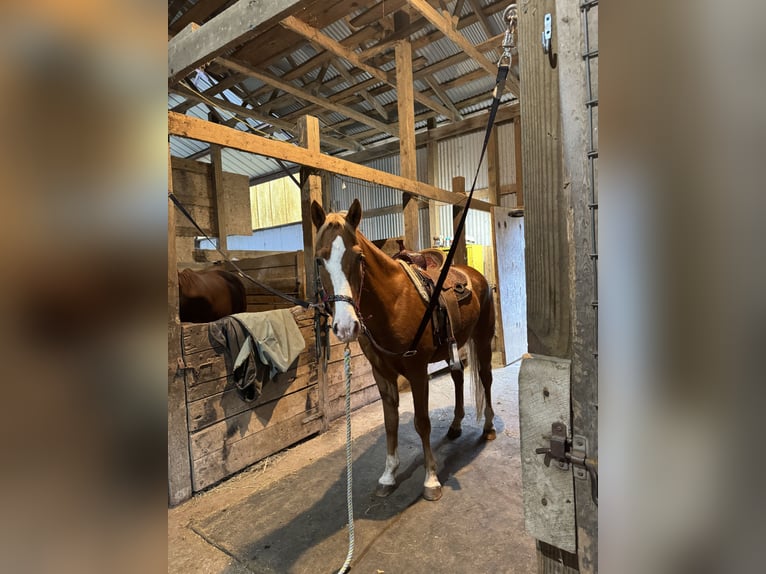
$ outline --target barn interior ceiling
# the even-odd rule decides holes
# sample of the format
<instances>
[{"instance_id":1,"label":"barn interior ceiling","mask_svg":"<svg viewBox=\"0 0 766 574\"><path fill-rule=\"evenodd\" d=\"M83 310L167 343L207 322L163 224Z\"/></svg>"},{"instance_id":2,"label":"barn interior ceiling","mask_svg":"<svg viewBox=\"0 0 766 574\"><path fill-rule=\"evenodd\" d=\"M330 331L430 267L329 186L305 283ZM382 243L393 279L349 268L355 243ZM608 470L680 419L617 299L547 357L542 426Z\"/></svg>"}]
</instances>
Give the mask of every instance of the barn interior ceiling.
<instances>
[{"instance_id":1,"label":"barn interior ceiling","mask_svg":"<svg viewBox=\"0 0 766 574\"><path fill-rule=\"evenodd\" d=\"M169 82L169 109L285 141L297 141L296 122L304 114L316 115L320 123L323 152L344 155L379 148L382 143L398 140L395 47L398 40L408 39L411 46L416 130L463 122L491 106L497 60L501 57L505 26L501 13L512 1L504 0L308 0L296 3L296 9L276 25L220 55L189 74ZM205 24L234 4L237 0L170 0L168 6L169 39L192 26ZM172 155L205 160L208 145L176 138L171 143ZM238 171L257 179L280 171L273 161L250 161ZM503 95L503 103L516 101L518 81L513 81Z\"/></svg>"}]
</instances>

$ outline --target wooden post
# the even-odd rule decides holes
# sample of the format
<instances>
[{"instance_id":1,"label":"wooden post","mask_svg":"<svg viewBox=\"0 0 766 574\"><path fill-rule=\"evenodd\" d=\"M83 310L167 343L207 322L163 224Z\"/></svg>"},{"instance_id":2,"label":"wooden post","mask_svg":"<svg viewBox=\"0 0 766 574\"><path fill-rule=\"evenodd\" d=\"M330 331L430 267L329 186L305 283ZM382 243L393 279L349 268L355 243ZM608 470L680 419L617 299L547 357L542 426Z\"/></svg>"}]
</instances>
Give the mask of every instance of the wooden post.
<instances>
[{"instance_id":1,"label":"wooden post","mask_svg":"<svg viewBox=\"0 0 766 574\"><path fill-rule=\"evenodd\" d=\"M433 141L429 141L427 145L427 180L430 185L435 185L436 181L438 166L437 142ZM433 237L440 235L440 227L438 219L438 205L433 201L428 202L429 226L429 246L433 246Z\"/></svg>"},{"instance_id":2,"label":"wooden post","mask_svg":"<svg viewBox=\"0 0 766 574\"><path fill-rule=\"evenodd\" d=\"M316 171L303 167L300 172L301 192L301 208L305 258L306 264L307 292L312 294L314 290L314 260L313 255L316 232L311 220L310 207L314 200L323 206L322 183L322 175ZM300 145L312 151L319 152L320 146L319 124L318 119L312 116L302 116L298 123L299 141Z\"/></svg>"},{"instance_id":3,"label":"wooden post","mask_svg":"<svg viewBox=\"0 0 766 574\"><path fill-rule=\"evenodd\" d=\"M229 222L229 213L227 205L227 199L223 184L222 153L222 147L216 144L211 144L210 149L211 161L213 173L213 192L216 204L216 215L218 234L218 246L224 253L228 253L227 239L230 227Z\"/></svg>"},{"instance_id":4,"label":"wooden post","mask_svg":"<svg viewBox=\"0 0 766 574\"><path fill-rule=\"evenodd\" d=\"M314 248L316 231L311 220L310 207L314 200L323 206L322 179L322 173L302 166L300 173L301 191L301 209L304 246L304 275L306 279L306 289L307 299L313 300L315 289ZM299 144L311 151L320 152L320 140L319 123L316 117L306 115L301 117L298 123ZM322 432L327 430L329 423L327 416L327 386L322 358L317 356L318 396L319 406L322 416Z\"/></svg>"},{"instance_id":5,"label":"wooden post","mask_svg":"<svg viewBox=\"0 0 766 574\"><path fill-rule=\"evenodd\" d=\"M453 260L454 265L467 265L467 253L465 233L465 227L459 238L454 236L454 232L456 232L459 221L465 208L457 206L453 206L453 241L458 241ZM452 178L452 192L459 193L465 195L465 178L461 176L457 176Z\"/></svg>"},{"instance_id":6,"label":"wooden post","mask_svg":"<svg viewBox=\"0 0 766 574\"><path fill-rule=\"evenodd\" d=\"M514 135L514 144L516 187L516 207L520 208L524 207L523 176L522 149L522 141L521 118L517 117L513 119Z\"/></svg>"},{"instance_id":7,"label":"wooden post","mask_svg":"<svg viewBox=\"0 0 766 574\"><path fill-rule=\"evenodd\" d=\"M179 303L176 246L176 231L175 206L168 198L168 382L168 500L171 507L191 497L192 492L191 479L191 465L189 451L189 441L184 373L179 364L181 358L181 329L179 319ZM172 172L170 154L168 147L168 191L172 193Z\"/></svg>"},{"instance_id":8,"label":"wooden post","mask_svg":"<svg viewBox=\"0 0 766 574\"><path fill-rule=\"evenodd\" d=\"M595 289L594 261L591 257L591 237L590 190L587 184L589 168L587 153L589 146L589 127L585 102L589 99L585 82L585 66L589 65L582 57L584 43L582 19L578 5L556 0L556 19L554 25L557 31L558 45L559 80L561 84L560 103L564 112L561 117L562 176L569 198L567 228L572 235L569 254L570 267L569 282L573 333L571 347L572 371L572 433L585 437L588 444L588 457L598 459L598 364L594 354L597 350L596 329L596 314L593 304ZM598 509L592 499L589 479L574 479L579 568L581 574L592 574L597 571L598 555ZM596 26L597 10L589 13L592 25Z\"/></svg>"},{"instance_id":9,"label":"wooden post","mask_svg":"<svg viewBox=\"0 0 766 574\"><path fill-rule=\"evenodd\" d=\"M499 156L498 133L498 127L494 126L490 134L487 151L488 185L488 203L495 205L499 205L500 183L500 171Z\"/></svg>"},{"instance_id":10,"label":"wooden post","mask_svg":"<svg viewBox=\"0 0 766 574\"><path fill-rule=\"evenodd\" d=\"M415 181L417 177L416 152L415 144L414 95L412 68L412 55L411 44L406 39L396 42L395 50L397 97L400 149L400 172L402 177ZM419 207L415 197L405 193L403 197L403 205L405 245L410 250L421 250L419 227Z\"/></svg>"}]
</instances>

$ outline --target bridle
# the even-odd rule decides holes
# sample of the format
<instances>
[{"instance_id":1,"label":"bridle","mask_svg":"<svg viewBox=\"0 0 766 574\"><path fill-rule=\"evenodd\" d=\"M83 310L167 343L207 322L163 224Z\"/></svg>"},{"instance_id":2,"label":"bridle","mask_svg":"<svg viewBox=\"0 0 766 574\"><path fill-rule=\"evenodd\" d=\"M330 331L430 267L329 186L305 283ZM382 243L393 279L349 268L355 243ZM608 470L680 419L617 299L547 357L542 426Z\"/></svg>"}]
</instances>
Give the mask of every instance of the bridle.
<instances>
[{"instance_id":1,"label":"bridle","mask_svg":"<svg viewBox=\"0 0 766 574\"><path fill-rule=\"evenodd\" d=\"M319 266L323 265L319 256L315 260L315 273L317 288L317 294L323 308L322 313L327 316L334 315L329 310L329 303L344 302L352 305L356 313L360 326L360 330L361 334L365 335L376 350L388 356L395 357L410 356L407 351L399 352L394 352L387 349L378 343L374 338L365 323L360 308L365 272L365 257L362 253L359 261L360 269L360 281L358 297L355 299L349 296L336 294L328 295L323 285L319 271Z\"/></svg>"}]
</instances>

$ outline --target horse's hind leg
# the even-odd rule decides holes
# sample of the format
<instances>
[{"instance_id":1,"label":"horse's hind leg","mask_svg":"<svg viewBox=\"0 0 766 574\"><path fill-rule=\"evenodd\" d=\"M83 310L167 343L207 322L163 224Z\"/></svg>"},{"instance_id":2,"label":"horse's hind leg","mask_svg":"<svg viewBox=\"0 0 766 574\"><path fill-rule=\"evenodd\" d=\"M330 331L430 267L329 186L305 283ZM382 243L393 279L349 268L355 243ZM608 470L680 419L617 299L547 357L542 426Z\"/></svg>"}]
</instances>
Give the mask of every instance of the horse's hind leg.
<instances>
[{"instance_id":1,"label":"horse's hind leg","mask_svg":"<svg viewBox=\"0 0 766 574\"><path fill-rule=\"evenodd\" d=\"M451 374L454 385L455 393L455 400L454 417L447 434L449 439L454 439L459 437L462 432L461 424L465 414L464 409L464 370L451 370Z\"/></svg>"},{"instance_id":2,"label":"horse's hind leg","mask_svg":"<svg viewBox=\"0 0 766 574\"><path fill-rule=\"evenodd\" d=\"M494 413L492 406L491 386L493 381L491 366L492 353L491 348L491 338L487 340L481 340L475 341L474 357L478 364L478 374L484 394L484 425L482 437L488 440L494 440L496 437L496 432L493 425ZM477 393L481 392L477 384L476 389Z\"/></svg>"},{"instance_id":3,"label":"horse's hind leg","mask_svg":"<svg viewBox=\"0 0 766 574\"><path fill-rule=\"evenodd\" d=\"M373 374L379 390L383 406L387 445L387 453L384 472L379 479L375 494L380 497L388 496L395 489L396 483L395 475L399 465L398 449L399 403L399 393L396 378L390 380L382 375L377 369L373 369Z\"/></svg>"}]
</instances>

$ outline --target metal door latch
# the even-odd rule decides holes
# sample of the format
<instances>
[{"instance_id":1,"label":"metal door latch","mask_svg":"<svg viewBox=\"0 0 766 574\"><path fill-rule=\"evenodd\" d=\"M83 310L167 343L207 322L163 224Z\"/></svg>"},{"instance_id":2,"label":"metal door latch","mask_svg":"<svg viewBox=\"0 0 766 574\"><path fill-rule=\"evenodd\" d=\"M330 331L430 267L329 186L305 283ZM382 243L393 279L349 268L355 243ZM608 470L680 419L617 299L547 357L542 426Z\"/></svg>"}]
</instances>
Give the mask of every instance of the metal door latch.
<instances>
[{"instance_id":1,"label":"metal door latch","mask_svg":"<svg viewBox=\"0 0 766 574\"><path fill-rule=\"evenodd\" d=\"M536 454L544 454L544 464L549 467L551 460L555 460L558 468L566 471L572 464L574 476L581 480L586 480L590 475L591 483L591 492L594 503L598 506L598 461L587 457L587 438L575 434L572 439L568 438L566 424L559 422L554 422L551 426L551 436L545 438L549 440L550 446L535 449Z\"/></svg>"}]
</instances>

